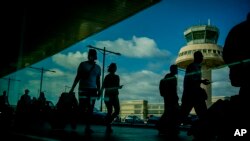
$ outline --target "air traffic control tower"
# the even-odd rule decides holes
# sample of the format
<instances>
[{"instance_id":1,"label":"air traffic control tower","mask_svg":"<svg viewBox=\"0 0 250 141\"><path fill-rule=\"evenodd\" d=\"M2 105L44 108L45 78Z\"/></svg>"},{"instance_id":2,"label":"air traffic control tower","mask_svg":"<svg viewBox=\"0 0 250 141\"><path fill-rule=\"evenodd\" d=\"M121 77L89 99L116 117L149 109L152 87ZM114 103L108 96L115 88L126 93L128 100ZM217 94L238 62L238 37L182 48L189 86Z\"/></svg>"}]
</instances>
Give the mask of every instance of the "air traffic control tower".
<instances>
[{"instance_id":1,"label":"air traffic control tower","mask_svg":"<svg viewBox=\"0 0 250 141\"><path fill-rule=\"evenodd\" d=\"M176 63L177 64L179 68L186 69L187 65L191 63L193 60L193 54L194 52L199 50L203 53L204 59L202 65L202 78L207 79L211 82L212 82L211 77L212 79L212 69L215 69L220 66L224 64L224 62L222 56L222 47L216 44L219 36L219 30L216 26L211 26L209 22L208 21L208 25L203 25L193 26L184 31L184 35L187 42L185 46L180 49ZM206 91L208 95L207 104L208 107L211 106L212 88L211 84L207 85L200 84L202 85L201 87L205 88Z\"/></svg>"}]
</instances>

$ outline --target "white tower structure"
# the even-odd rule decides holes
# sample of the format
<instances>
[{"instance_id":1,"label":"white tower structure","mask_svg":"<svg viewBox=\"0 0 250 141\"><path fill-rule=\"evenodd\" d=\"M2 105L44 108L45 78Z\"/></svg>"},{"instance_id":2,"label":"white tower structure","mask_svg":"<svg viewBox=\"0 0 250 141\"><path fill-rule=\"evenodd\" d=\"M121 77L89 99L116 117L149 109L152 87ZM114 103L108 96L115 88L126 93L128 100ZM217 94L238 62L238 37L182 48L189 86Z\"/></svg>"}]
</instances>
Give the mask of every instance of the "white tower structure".
<instances>
[{"instance_id":1,"label":"white tower structure","mask_svg":"<svg viewBox=\"0 0 250 141\"><path fill-rule=\"evenodd\" d=\"M216 44L219 36L219 30L216 26L211 26L209 21L208 25L205 25L193 26L184 31L184 35L187 42L185 46L180 49L176 63L180 68L186 69L187 65L193 62L193 53L198 50L202 52L204 59L202 65L202 78L207 79L211 81L212 75L211 70L224 64L224 62L222 56L222 47ZM210 106L212 102L211 100L212 94L211 90L212 88L211 84L207 85L205 85L201 84L201 88L202 86L206 91L208 95L207 104L208 108Z\"/></svg>"}]
</instances>

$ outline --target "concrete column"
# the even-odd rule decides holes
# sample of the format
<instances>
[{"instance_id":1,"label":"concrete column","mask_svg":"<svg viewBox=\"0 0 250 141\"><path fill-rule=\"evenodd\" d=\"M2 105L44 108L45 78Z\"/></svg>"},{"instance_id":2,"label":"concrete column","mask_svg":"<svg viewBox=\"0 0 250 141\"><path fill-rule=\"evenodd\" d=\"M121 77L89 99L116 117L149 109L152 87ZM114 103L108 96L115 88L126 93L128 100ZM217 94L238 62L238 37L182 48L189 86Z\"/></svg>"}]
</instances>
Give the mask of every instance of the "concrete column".
<instances>
[{"instance_id":1,"label":"concrete column","mask_svg":"<svg viewBox=\"0 0 250 141\"><path fill-rule=\"evenodd\" d=\"M208 99L206 101L207 107L210 107L212 103L212 93L211 89L212 91L212 86L211 84L207 85L201 84L201 87L205 89L208 96ZM211 69L207 68L206 66L202 66L202 79L208 79L211 83L212 81L212 76Z\"/></svg>"}]
</instances>

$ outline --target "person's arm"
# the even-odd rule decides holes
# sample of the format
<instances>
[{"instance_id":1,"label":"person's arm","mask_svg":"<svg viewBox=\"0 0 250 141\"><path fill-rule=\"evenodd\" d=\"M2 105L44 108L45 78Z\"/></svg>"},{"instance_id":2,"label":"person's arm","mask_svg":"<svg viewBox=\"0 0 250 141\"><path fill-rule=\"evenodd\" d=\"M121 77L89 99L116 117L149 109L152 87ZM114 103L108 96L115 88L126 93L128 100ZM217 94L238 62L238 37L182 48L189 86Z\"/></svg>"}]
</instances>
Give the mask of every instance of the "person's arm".
<instances>
[{"instance_id":1,"label":"person's arm","mask_svg":"<svg viewBox=\"0 0 250 141\"><path fill-rule=\"evenodd\" d=\"M76 86L80 79L79 75L77 74L75 78L72 86L70 90L70 93L74 91L75 86Z\"/></svg>"},{"instance_id":2,"label":"person's arm","mask_svg":"<svg viewBox=\"0 0 250 141\"><path fill-rule=\"evenodd\" d=\"M80 76L78 72L77 73L77 74L75 78L72 86L69 92L70 93L72 93L73 92L75 87L79 81L80 80Z\"/></svg>"},{"instance_id":3,"label":"person's arm","mask_svg":"<svg viewBox=\"0 0 250 141\"><path fill-rule=\"evenodd\" d=\"M106 88L104 89L109 90L120 89L124 86L123 85L119 85L121 86L115 87Z\"/></svg>"},{"instance_id":4,"label":"person's arm","mask_svg":"<svg viewBox=\"0 0 250 141\"><path fill-rule=\"evenodd\" d=\"M207 85L211 83L208 79L205 79L201 80L201 84L202 83L205 85Z\"/></svg>"}]
</instances>

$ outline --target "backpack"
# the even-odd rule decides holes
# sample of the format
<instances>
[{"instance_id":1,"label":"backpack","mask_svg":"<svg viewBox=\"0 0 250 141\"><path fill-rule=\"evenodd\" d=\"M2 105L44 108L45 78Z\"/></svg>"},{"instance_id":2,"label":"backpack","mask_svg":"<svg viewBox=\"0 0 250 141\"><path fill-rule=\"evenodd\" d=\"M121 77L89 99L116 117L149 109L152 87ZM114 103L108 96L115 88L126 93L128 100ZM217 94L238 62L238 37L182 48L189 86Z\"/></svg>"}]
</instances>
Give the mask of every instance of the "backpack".
<instances>
[{"instance_id":1,"label":"backpack","mask_svg":"<svg viewBox=\"0 0 250 141\"><path fill-rule=\"evenodd\" d=\"M167 91L166 88L167 83L166 79L161 79L160 82L159 87L160 95L164 97L165 96Z\"/></svg>"}]
</instances>

